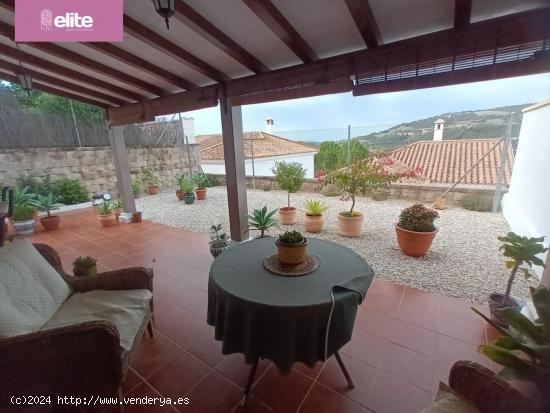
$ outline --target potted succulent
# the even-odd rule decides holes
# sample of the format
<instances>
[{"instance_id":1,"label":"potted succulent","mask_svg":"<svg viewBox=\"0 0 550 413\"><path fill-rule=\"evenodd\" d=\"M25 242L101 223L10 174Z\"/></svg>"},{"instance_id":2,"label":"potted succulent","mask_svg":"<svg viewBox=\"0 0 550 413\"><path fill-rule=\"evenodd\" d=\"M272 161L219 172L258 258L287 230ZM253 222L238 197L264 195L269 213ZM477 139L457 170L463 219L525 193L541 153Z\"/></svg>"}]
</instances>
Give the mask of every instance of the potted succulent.
<instances>
[{"instance_id":1,"label":"potted succulent","mask_svg":"<svg viewBox=\"0 0 550 413\"><path fill-rule=\"evenodd\" d=\"M36 194L32 192L30 186L18 187L14 188L13 195L13 203L14 207L18 206L33 207L33 218L35 221L38 216L38 210L34 206L33 201L35 200ZM10 220L13 221L13 219Z\"/></svg>"},{"instance_id":2,"label":"potted succulent","mask_svg":"<svg viewBox=\"0 0 550 413\"><path fill-rule=\"evenodd\" d=\"M287 191L288 195L288 199L287 206L279 208L279 216L282 225L292 225L296 223L296 208L290 206L290 194L295 193L299 190L303 183L305 178L305 170L299 162L292 162L288 163L283 161L281 162L276 162L274 167L270 170L273 172L276 181L280 188Z\"/></svg>"},{"instance_id":3,"label":"potted succulent","mask_svg":"<svg viewBox=\"0 0 550 413\"><path fill-rule=\"evenodd\" d=\"M260 235L259 238L265 238L265 231L267 231L273 227L277 227L279 223L278 219L274 216L277 211L277 209L268 212L267 206L262 207L264 208L258 209L254 209L251 214L248 215L249 221L249 228L260 231Z\"/></svg>"},{"instance_id":4,"label":"potted succulent","mask_svg":"<svg viewBox=\"0 0 550 413\"><path fill-rule=\"evenodd\" d=\"M155 173L155 172L153 168L154 167L148 166L143 169L143 178L147 186L148 191L149 195L155 195L159 193L160 193L159 183L159 179Z\"/></svg>"},{"instance_id":5,"label":"potted succulent","mask_svg":"<svg viewBox=\"0 0 550 413\"><path fill-rule=\"evenodd\" d=\"M46 212L46 216L40 218L40 222L46 231L51 230L57 229L60 224L60 215L51 215L51 211L55 210L64 205L58 202L59 198L54 196L51 192L47 195L40 195L31 203L35 206L42 212Z\"/></svg>"},{"instance_id":6,"label":"potted succulent","mask_svg":"<svg viewBox=\"0 0 550 413\"><path fill-rule=\"evenodd\" d=\"M290 265L296 265L305 262L306 248L308 243L307 238L297 231L286 231L275 240L275 245L277 246L278 254L278 258L282 263Z\"/></svg>"},{"instance_id":7,"label":"potted succulent","mask_svg":"<svg viewBox=\"0 0 550 413\"><path fill-rule=\"evenodd\" d=\"M194 181L197 186L195 190L197 200L202 200L206 199L207 191L207 185L209 185L209 181L207 175L203 173L199 173L194 177Z\"/></svg>"},{"instance_id":8,"label":"potted succulent","mask_svg":"<svg viewBox=\"0 0 550 413\"><path fill-rule=\"evenodd\" d=\"M80 256L75 259L73 263L73 273L75 277L93 276L97 274L97 260L89 256Z\"/></svg>"},{"instance_id":9,"label":"potted succulent","mask_svg":"<svg viewBox=\"0 0 550 413\"><path fill-rule=\"evenodd\" d=\"M364 218L364 215L354 210L357 195L366 195L373 190L387 185L392 182L396 181L402 177L401 175L387 172L384 168L384 160L375 158L372 154L368 154L366 158L355 162L346 167L328 174L325 179L324 183L333 185L346 194L346 198L351 198L352 203L349 211L343 211L338 214L338 234L345 237L361 237Z\"/></svg>"},{"instance_id":10,"label":"potted succulent","mask_svg":"<svg viewBox=\"0 0 550 413\"><path fill-rule=\"evenodd\" d=\"M229 240L226 233L223 232L221 224L216 225L212 225L210 229L210 243L209 241L210 249L210 253L214 258L218 256L229 247Z\"/></svg>"},{"instance_id":11,"label":"potted succulent","mask_svg":"<svg viewBox=\"0 0 550 413\"><path fill-rule=\"evenodd\" d=\"M12 225L18 234L23 235L32 235L35 230L35 219L34 221L35 208L29 205L16 205L14 207L13 214L11 218Z\"/></svg>"},{"instance_id":12,"label":"potted succulent","mask_svg":"<svg viewBox=\"0 0 550 413\"><path fill-rule=\"evenodd\" d=\"M307 200L305 206L304 223L305 231L313 233L319 233L322 229L324 225L324 218L323 214L328 208L326 204L322 201L318 200Z\"/></svg>"},{"instance_id":13,"label":"potted succulent","mask_svg":"<svg viewBox=\"0 0 550 413\"><path fill-rule=\"evenodd\" d=\"M502 243L499 249L507 259L505 267L511 270L506 289L504 294L498 293L493 293L489 295L489 306L492 321L501 326L506 327L507 323L503 316L505 310L510 308L520 311L522 304L511 296L511 289L518 270L527 278L531 277L532 266L535 265L545 267L544 261L536 255L542 254L549 249L543 246L544 237L530 237L520 236L510 231L506 236L497 237Z\"/></svg>"},{"instance_id":14,"label":"potted succulent","mask_svg":"<svg viewBox=\"0 0 550 413\"><path fill-rule=\"evenodd\" d=\"M193 204L195 200L195 196L194 191L195 187L194 182L190 179L184 176L180 184L180 189L184 194L184 195L183 199L185 204Z\"/></svg>"},{"instance_id":15,"label":"potted succulent","mask_svg":"<svg viewBox=\"0 0 550 413\"><path fill-rule=\"evenodd\" d=\"M427 253L438 230L434 227L434 222L440 215L434 210L417 203L403 210L399 217L399 221L396 226L396 231L398 243L401 250L404 254L414 257L422 257Z\"/></svg>"},{"instance_id":16,"label":"potted succulent","mask_svg":"<svg viewBox=\"0 0 550 413\"><path fill-rule=\"evenodd\" d=\"M175 176L175 178L177 186L176 192L176 196L179 201L183 201L184 199L184 192L183 188L187 179L185 175L183 174Z\"/></svg>"},{"instance_id":17,"label":"potted succulent","mask_svg":"<svg viewBox=\"0 0 550 413\"><path fill-rule=\"evenodd\" d=\"M109 227L117 224L117 222L114 213L113 203L109 201L106 201L98 206L99 220L103 227Z\"/></svg>"},{"instance_id":18,"label":"potted succulent","mask_svg":"<svg viewBox=\"0 0 550 413\"><path fill-rule=\"evenodd\" d=\"M119 199L112 201L113 212L115 216L115 219L118 221L120 215L123 211L123 204L121 200Z\"/></svg>"},{"instance_id":19,"label":"potted succulent","mask_svg":"<svg viewBox=\"0 0 550 413\"><path fill-rule=\"evenodd\" d=\"M142 191L141 182L138 177L132 183L132 190L133 194L136 199L140 197L141 191Z\"/></svg>"}]
</instances>

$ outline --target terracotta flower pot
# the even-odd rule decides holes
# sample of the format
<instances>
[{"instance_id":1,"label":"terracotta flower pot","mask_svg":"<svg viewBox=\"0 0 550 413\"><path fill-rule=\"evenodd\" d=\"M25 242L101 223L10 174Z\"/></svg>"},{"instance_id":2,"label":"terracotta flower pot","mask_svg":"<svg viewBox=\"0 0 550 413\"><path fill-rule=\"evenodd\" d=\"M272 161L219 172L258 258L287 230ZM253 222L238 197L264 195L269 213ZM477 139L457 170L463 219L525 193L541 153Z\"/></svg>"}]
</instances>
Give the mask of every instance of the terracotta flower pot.
<instances>
[{"instance_id":1,"label":"terracotta flower pot","mask_svg":"<svg viewBox=\"0 0 550 413\"><path fill-rule=\"evenodd\" d=\"M196 188L195 192L197 197L197 200L202 200L206 199L207 192L207 188L203 187L198 187L200 188Z\"/></svg>"},{"instance_id":2,"label":"terracotta flower pot","mask_svg":"<svg viewBox=\"0 0 550 413\"><path fill-rule=\"evenodd\" d=\"M282 225L294 225L296 222L296 208L292 207L281 207L283 208L279 208L279 213L280 221Z\"/></svg>"},{"instance_id":3,"label":"terracotta flower pot","mask_svg":"<svg viewBox=\"0 0 550 413\"><path fill-rule=\"evenodd\" d=\"M52 215L50 216L40 217L40 222L43 227L46 231L54 230L58 228L60 225L60 216L56 215Z\"/></svg>"},{"instance_id":4,"label":"terracotta flower pot","mask_svg":"<svg viewBox=\"0 0 550 413\"><path fill-rule=\"evenodd\" d=\"M508 328L508 324L503 317L503 310L510 308L520 311L523 305L515 299L511 297L505 302L505 295L498 293L493 293L489 295L490 319L498 325L504 328Z\"/></svg>"},{"instance_id":5,"label":"terracotta flower pot","mask_svg":"<svg viewBox=\"0 0 550 413\"><path fill-rule=\"evenodd\" d=\"M404 229L396 225L396 233L399 246L402 252L406 255L414 257L421 257L426 255L436 235L437 231L427 232L417 232Z\"/></svg>"},{"instance_id":6,"label":"terracotta flower pot","mask_svg":"<svg viewBox=\"0 0 550 413\"><path fill-rule=\"evenodd\" d=\"M160 193L160 188L155 186L151 186L153 187L148 187L148 194L151 195L156 195Z\"/></svg>"},{"instance_id":7,"label":"terracotta flower pot","mask_svg":"<svg viewBox=\"0 0 550 413\"><path fill-rule=\"evenodd\" d=\"M109 227L113 226L117 224L116 218L114 214L111 214L107 215L99 215L99 220L102 226L105 227Z\"/></svg>"},{"instance_id":8,"label":"terracotta flower pot","mask_svg":"<svg viewBox=\"0 0 550 413\"><path fill-rule=\"evenodd\" d=\"M176 189L176 197L177 197L179 201L183 201L184 199L184 193L183 191L178 189L177 191Z\"/></svg>"},{"instance_id":9,"label":"terracotta flower pot","mask_svg":"<svg viewBox=\"0 0 550 413\"><path fill-rule=\"evenodd\" d=\"M134 198L135 199L141 198L139 197L141 196L140 193L135 193L133 194Z\"/></svg>"},{"instance_id":10,"label":"terracotta flower pot","mask_svg":"<svg viewBox=\"0 0 550 413\"><path fill-rule=\"evenodd\" d=\"M123 212L123 208L118 208L114 210L114 212L115 218L118 223L119 219L119 218L122 212Z\"/></svg>"},{"instance_id":11,"label":"terracotta flower pot","mask_svg":"<svg viewBox=\"0 0 550 413\"><path fill-rule=\"evenodd\" d=\"M312 215L304 214L304 219L303 221L305 229L306 232L315 233L319 233L322 229L324 225L325 221L324 216L320 215L316 216Z\"/></svg>"},{"instance_id":12,"label":"terracotta flower pot","mask_svg":"<svg viewBox=\"0 0 550 413\"><path fill-rule=\"evenodd\" d=\"M338 233L340 236L353 238L354 237L358 237L362 235L362 233L364 218L363 214L356 212L355 211L353 216L345 216L346 212L340 212L338 215Z\"/></svg>"},{"instance_id":13,"label":"terracotta flower pot","mask_svg":"<svg viewBox=\"0 0 550 413\"><path fill-rule=\"evenodd\" d=\"M132 222L135 223L141 223L142 221L142 212L137 211L139 212L134 212L132 218Z\"/></svg>"},{"instance_id":14,"label":"terracotta flower pot","mask_svg":"<svg viewBox=\"0 0 550 413\"><path fill-rule=\"evenodd\" d=\"M308 243L307 238L304 237L303 241L297 244L288 244L280 242L279 239L274 240L277 247L278 253L278 258L281 262L286 264L293 265L299 264L305 261L306 249Z\"/></svg>"}]
</instances>

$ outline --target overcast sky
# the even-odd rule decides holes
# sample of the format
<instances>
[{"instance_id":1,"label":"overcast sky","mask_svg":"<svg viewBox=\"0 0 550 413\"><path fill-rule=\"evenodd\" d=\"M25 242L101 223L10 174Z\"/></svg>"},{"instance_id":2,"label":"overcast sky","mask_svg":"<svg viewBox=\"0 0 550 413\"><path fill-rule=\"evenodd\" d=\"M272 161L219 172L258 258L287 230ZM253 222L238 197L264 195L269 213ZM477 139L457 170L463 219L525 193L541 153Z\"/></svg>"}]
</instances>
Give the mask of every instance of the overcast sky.
<instances>
[{"instance_id":1,"label":"overcast sky","mask_svg":"<svg viewBox=\"0 0 550 413\"><path fill-rule=\"evenodd\" d=\"M242 106L244 131L265 130L265 117L274 117L274 131L314 130L340 128L345 129L349 123L354 127L368 126L365 131L382 130L394 125L450 112L474 110L519 104L539 102L550 98L550 73L538 75L434 88L357 97L353 97L351 93L332 95L270 103ZM220 115L218 107L184 113L185 116L194 117L196 134L221 133Z\"/></svg>"}]
</instances>

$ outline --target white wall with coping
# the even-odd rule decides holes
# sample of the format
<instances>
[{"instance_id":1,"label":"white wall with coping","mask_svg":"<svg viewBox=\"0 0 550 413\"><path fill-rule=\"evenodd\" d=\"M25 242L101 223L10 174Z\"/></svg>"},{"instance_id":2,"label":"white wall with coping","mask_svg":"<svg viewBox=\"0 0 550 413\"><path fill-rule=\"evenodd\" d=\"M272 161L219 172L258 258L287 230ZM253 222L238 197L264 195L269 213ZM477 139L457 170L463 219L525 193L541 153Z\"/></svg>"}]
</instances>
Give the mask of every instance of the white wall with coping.
<instances>
[{"instance_id":1,"label":"white wall with coping","mask_svg":"<svg viewBox=\"0 0 550 413\"><path fill-rule=\"evenodd\" d=\"M512 230L520 235L533 237L546 236L545 245L549 246L550 240L550 100L524 109L523 117L509 190L502 199L502 211ZM544 270L540 267L536 267L536 276L541 277ZM550 269L546 269L549 274L544 276L550 278Z\"/></svg>"}]
</instances>

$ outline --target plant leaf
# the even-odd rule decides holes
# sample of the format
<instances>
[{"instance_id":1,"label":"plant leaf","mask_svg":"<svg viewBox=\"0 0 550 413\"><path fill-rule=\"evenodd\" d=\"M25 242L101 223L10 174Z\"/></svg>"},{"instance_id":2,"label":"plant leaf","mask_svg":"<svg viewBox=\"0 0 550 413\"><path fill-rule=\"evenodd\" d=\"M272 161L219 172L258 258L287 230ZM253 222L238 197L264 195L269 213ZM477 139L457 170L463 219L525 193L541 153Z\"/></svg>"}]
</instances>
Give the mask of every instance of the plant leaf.
<instances>
[{"instance_id":1,"label":"plant leaf","mask_svg":"<svg viewBox=\"0 0 550 413\"><path fill-rule=\"evenodd\" d=\"M534 341L539 344L544 344L544 338L543 329L532 322L526 317L518 311L514 309L507 309L503 311L503 317L509 324L521 333L532 339Z\"/></svg>"}]
</instances>

